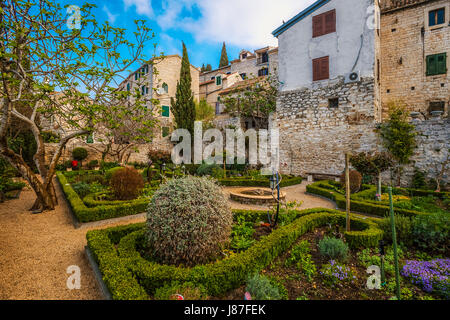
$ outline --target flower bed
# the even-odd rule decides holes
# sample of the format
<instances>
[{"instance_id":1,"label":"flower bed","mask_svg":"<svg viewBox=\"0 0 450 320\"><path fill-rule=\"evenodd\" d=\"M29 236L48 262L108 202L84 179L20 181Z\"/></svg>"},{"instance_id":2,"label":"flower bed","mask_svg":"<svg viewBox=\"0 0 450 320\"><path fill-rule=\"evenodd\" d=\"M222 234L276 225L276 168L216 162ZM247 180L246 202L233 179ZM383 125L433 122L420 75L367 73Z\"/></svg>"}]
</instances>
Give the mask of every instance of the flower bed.
<instances>
[{"instance_id":1,"label":"flower bed","mask_svg":"<svg viewBox=\"0 0 450 320\"><path fill-rule=\"evenodd\" d=\"M107 202L103 203L102 201L98 202L92 198L88 198L88 203L91 205L97 205L92 207L88 207L74 190L68 181L66 176L61 172L56 172L57 179L71 208L73 213L79 222L83 223L108 219L131 215L138 214L146 211L150 198L143 198L130 201L121 201Z\"/></svg>"},{"instance_id":2,"label":"flower bed","mask_svg":"<svg viewBox=\"0 0 450 320\"><path fill-rule=\"evenodd\" d=\"M369 214L383 217L389 215L389 203L385 202L379 202L367 199L373 195L373 199L376 193L376 187L371 185L363 185L363 190L351 196L351 210L354 211ZM346 203L345 196L338 191L335 183L331 181L319 181L306 187L307 192L325 197L334 201L340 209L346 209ZM431 191L408 189L393 188L393 193L398 194L416 196L432 195L439 199L448 196L448 193L436 193ZM427 214L430 212L406 209L395 207L395 212L402 215L412 217L419 215Z\"/></svg>"},{"instance_id":3,"label":"flower bed","mask_svg":"<svg viewBox=\"0 0 450 320\"><path fill-rule=\"evenodd\" d=\"M290 211L285 225L280 227L253 244L250 248L213 263L186 268L160 264L144 259L138 251L144 232L144 224L139 224L87 232L88 245L98 264L104 280L114 299L147 299L154 294L155 290L174 281L194 283L205 287L210 295L220 295L243 284L249 275L262 270L278 256L292 246L301 235L318 227L330 224L345 224L345 215L335 210L316 209L303 211ZM376 224L366 219L354 218L352 222L352 229L360 231L345 232L345 239L351 248L366 247L375 247L382 236L382 231L377 228ZM264 212L241 211L234 211L235 220L242 216L249 221L257 221L264 217Z\"/></svg>"}]
</instances>

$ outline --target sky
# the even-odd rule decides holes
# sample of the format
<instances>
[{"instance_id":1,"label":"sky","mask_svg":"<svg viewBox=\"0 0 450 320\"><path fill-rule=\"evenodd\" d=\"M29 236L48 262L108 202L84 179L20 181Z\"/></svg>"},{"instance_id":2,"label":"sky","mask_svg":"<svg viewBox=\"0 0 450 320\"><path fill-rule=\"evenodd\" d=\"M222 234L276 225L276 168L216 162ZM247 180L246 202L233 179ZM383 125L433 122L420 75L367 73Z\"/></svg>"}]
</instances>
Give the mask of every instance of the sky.
<instances>
[{"instance_id":1,"label":"sky","mask_svg":"<svg viewBox=\"0 0 450 320\"><path fill-rule=\"evenodd\" d=\"M210 63L214 69L218 67L223 42L226 43L229 60L237 59L241 50L246 49L252 51L269 45L278 46L278 40L272 36L271 32L281 25L283 20L287 21L316 0L91 0L87 2L96 4L95 17L99 22L107 20L115 27L133 29L135 19L148 20L148 25L156 34L155 42L158 44L157 53L162 52L166 55L182 53L181 41L185 42L187 47L191 64L198 67ZM154 52L154 48L150 44L145 53L150 58ZM84 1L69 0L64 2L80 6Z\"/></svg>"}]
</instances>

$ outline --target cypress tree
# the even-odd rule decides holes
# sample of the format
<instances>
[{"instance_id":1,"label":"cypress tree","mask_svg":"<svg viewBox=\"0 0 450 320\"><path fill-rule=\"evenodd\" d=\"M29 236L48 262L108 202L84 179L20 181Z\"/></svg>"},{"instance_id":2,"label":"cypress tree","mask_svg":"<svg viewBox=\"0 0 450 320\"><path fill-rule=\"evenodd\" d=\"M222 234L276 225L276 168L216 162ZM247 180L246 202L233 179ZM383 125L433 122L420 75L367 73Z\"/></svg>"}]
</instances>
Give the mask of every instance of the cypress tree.
<instances>
[{"instance_id":1,"label":"cypress tree","mask_svg":"<svg viewBox=\"0 0 450 320\"><path fill-rule=\"evenodd\" d=\"M177 129L187 129L193 136L194 128L194 124L196 116L195 104L194 99L193 93L191 89L191 85L192 81L190 70L190 64L186 47L183 41L183 54L181 67L180 74L180 79L177 84L176 96L175 99L171 98L172 111L174 115Z\"/></svg>"},{"instance_id":2,"label":"cypress tree","mask_svg":"<svg viewBox=\"0 0 450 320\"><path fill-rule=\"evenodd\" d=\"M212 71L212 67L211 64L207 64L206 69L206 71Z\"/></svg>"},{"instance_id":3,"label":"cypress tree","mask_svg":"<svg viewBox=\"0 0 450 320\"><path fill-rule=\"evenodd\" d=\"M221 55L220 61L219 68L225 67L229 65L229 62L226 48L225 41L223 44Z\"/></svg>"}]
</instances>

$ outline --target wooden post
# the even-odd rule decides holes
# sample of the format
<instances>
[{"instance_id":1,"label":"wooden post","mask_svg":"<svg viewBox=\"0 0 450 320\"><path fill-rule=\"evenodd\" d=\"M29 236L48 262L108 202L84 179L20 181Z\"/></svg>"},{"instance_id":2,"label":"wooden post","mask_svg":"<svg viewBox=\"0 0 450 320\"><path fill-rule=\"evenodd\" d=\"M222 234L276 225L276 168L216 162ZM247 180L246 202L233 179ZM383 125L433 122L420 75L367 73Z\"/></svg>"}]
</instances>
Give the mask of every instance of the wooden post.
<instances>
[{"instance_id":1,"label":"wooden post","mask_svg":"<svg viewBox=\"0 0 450 320\"><path fill-rule=\"evenodd\" d=\"M350 182L349 169L350 153L346 153L345 156L345 176L346 196L346 231L350 232L350 202L351 204L350 195Z\"/></svg>"}]
</instances>

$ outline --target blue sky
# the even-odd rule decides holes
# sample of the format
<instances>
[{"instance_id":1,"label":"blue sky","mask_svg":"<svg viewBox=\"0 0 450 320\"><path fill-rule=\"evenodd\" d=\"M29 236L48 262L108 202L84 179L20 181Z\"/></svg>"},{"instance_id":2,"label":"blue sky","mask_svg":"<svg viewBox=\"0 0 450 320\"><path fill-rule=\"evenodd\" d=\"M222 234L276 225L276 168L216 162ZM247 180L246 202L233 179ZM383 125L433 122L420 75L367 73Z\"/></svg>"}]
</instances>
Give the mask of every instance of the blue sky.
<instances>
[{"instance_id":1,"label":"blue sky","mask_svg":"<svg viewBox=\"0 0 450 320\"><path fill-rule=\"evenodd\" d=\"M277 39L270 34L274 29L281 25L282 21L286 21L315 1L313 0L108 0L90 0L98 7L95 11L95 16L98 21L108 20L114 26L128 29L133 28L135 19L143 19L148 20L148 26L157 34L158 52L163 52L167 55L172 54L181 54L181 41L185 42L187 46L191 63L198 67L209 62L214 68L218 66L222 44L225 40L230 61L237 58L241 49L255 50L269 45L277 46ZM85 1L65 0L64 3L80 5ZM150 45L146 50L146 55L151 56L154 50Z\"/></svg>"}]
</instances>

